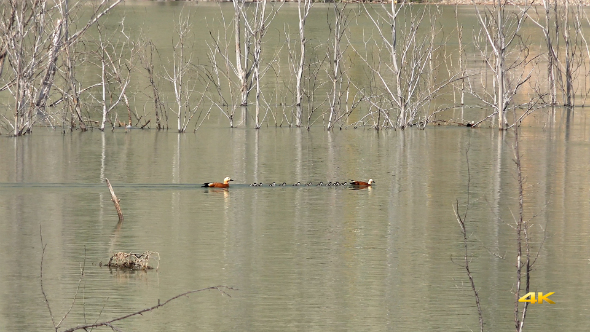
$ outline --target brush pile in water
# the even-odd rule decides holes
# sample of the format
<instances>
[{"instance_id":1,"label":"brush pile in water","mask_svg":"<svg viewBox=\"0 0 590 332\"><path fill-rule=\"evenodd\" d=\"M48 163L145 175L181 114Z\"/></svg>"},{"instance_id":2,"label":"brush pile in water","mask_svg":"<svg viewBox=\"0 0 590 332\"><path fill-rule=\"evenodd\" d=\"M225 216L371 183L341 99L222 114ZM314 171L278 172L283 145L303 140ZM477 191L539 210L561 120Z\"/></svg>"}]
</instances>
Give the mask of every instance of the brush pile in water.
<instances>
[{"instance_id":1,"label":"brush pile in water","mask_svg":"<svg viewBox=\"0 0 590 332\"><path fill-rule=\"evenodd\" d=\"M148 264L151 256L157 256L158 263L156 269L156 271L159 267L159 259L160 261L159 253L157 252L146 251L146 252L140 254L136 253L130 253L118 252L112 255L108 262L107 266L117 268L124 269L145 270L150 269L154 268Z\"/></svg>"}]
</instances>

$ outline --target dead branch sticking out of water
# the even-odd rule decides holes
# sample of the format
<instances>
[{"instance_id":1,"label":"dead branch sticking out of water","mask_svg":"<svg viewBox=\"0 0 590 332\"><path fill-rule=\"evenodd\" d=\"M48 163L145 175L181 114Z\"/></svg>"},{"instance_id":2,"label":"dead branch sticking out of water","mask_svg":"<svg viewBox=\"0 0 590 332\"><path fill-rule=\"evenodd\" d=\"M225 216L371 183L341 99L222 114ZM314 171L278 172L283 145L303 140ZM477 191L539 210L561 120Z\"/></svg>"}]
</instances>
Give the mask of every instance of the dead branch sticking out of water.
<instances>
[{"instance_id":1,"label":"dead branch sticking out of water","mask_svg":"<svg viewBox=\"0 0 590 332\"><path fill-rule=\"evenodd\" d=\"M105 321L99 322L97 321L91 324L85 324L66 329L64 332L71 332L79 330L83 330L87 331L97 327L105 326L109 327L114 331L120 331L120 329L114 325L114 323L155 310L173 301L182 297L187 297L192 294L209 290L217 290L223 295L232 296L226 291L238 289L223 285L217 285L195 290L188 291L177 295L163 302L158 299L158 303L156 305L146 308ZM81 273L77 289L70 307L66 313L63 316L60 321L56 323L48 298L44 289L43 280L43 268L46 246L47 246L43 241L42 231L40 226L40 234L42 253L41 251L40 274L40 285L42 294L50 315L55 331L58 331L62 324L68 316L72 309L76 301L82 280L85 276L85 260L81 267ZM148 252L146 253L154 254L154 252Z\"/></svg>"},{"instance_id":2,"label":"dead branch sticking out of water","mask_svg":"<svg viewBox=\"0 0 590 332\"><path fill-rule=\"evenodd\" d=\"M119 222L121 222L124 220L121 208L119 202L120 204L120 200L117 197L111 185L109 180L106 177L105 180L109 189L111 195L111 199L113 202L115 206L116 210L118 214Z\"/></svg>"},{"instance_id":3,"label":"dead branch sticking out of water","mask_svg":"<svg viewBox=\"0 0 590 332\"><path fill-rule=\"evenodd\" d=\"M118 252L112 255L109 260L108 264L105 266L121 269L143 270L154 269L149 264L150 257L157 255L158 262L155 269L158 270L159 266L160 257L158 252L147 251L141 254L137 253L130 253Z\"/></svg>"},{"instance_id":4,"label":"dead branch sticking out of water","mask_svg":"<svg viewBox=\"0 0 590 332\"><path fill-rule=\"evenodd\" d=\"M107 326L116 331L120 330L114 326L113 323L130 318L134 316L143 315L143 313L149 312L162 307L172 301L182 297L195 293L210 290L217 290L223 294L231 297L231 295L227 293L227 290L237 290L227 286L220 285L218 286L213 286L200 289L196 290L189 291L175 296L161 303L158 299L158 304L151 307L147 308L103 322L98 322L91 324L79 325L75 327L65 330L64 332L72 332L78 330L87 330L92 329L96 327Z\"/></svg>"},{"instance_id":5,"label":"dead branch sticking out of water","mask_svg":"<svg viewBox=\"0 0 590 332\"><path fill-rule=\"evenodd\" d=\"M467 216L470 206L470 187L471 177L469 159L469 145L465 153L467 166L467 199L463 214L460 213L459 201L457 198L454 208L455 217L460 226L463 242L464 253L463 258L464 261L462 266L465 268L474 296L477 308L480 330L482 332L484 331L484 325L483 314L479 294L470 268L469 247L469 236L466 227Z\"/></svg>"},{"instance_id":6,"label":"dead branch sticking out of water","mask_svg":"<svg viewBox=\"0 0 590 332\"><path fill-rule=\"evenodd\" d=\"M43 297L51 318L55 331L58 331L60 327L65 320L68 316L75 304L80 290L82 281L85 274L86 250L85 251L84 260L80 268L80 275L77 286L76 290L69 308L59 321L56 324L56 319L54 318L48 298L44 288L43 279L43 266L45 253L47 245L43 242L43 238L41 226L40 227L40 239L42 251L41 253L40 270L40 286Z\"/></svg>"}]
</instances>

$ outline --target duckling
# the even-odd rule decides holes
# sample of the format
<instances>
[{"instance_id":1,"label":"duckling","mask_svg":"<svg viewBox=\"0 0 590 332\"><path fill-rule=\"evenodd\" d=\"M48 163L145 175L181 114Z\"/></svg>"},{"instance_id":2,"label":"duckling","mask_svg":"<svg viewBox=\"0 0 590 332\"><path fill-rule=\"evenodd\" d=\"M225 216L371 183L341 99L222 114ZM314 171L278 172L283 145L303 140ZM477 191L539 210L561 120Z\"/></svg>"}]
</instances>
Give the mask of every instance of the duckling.
<instances>
[{"instance_id":1,"label":"duckling","mask_svg":"<svg viewBox=\"0 0 590 332\"><path fill-rule=\"evenodd\" d=\"M306 186L312 186L312 182L311 181L307 183Z\"/></svg>"},{"instance_id":2,"label":"duckling","mask_svg":"<svg viewBox=\"0 0 590 332\"><path fill-rule=\"evenodd\" d=\"M286 182L284 182L280 185L282 186L286 186Z\"/></svg>"},{"instance_id":3,"label":"duckling","mask_svg":"<svg viewBox=\"0 0 590 332\"><path fill-rule=\"evenodd\" d=\"M335 183L334 181L334 186L340 186L340 184L337 180Z\"/></svg>"},{"instance_id":4,"label":"duckling","mask_svg":"<svg viewBox=\"0 0 590 332\"><path fill-rule=\"evenodd\" d=\"M323 182L319 182L318 185L319 186L323 186L324 185Z\"/></svg>"},{"instance_id":5,"label":"duckling","mask_svg":"<svg viewBox=\"0 0 590 332\"><path fill-rule=\"evenodd\" d=\"M276 184L275 182L271 182L273 183L269 184L269 186L273 187L277 185Z\"/></svg>"},{"instance_id":6,"label":"duckling","mask_svg":"<svg viewBox=\"0 0 590 332\"><path fill-rule=\"evenodd\" d=\"M331 181L327 183L327 186L332 186L332 182Z\"/></svg>"},{"instance_id":7,"label":"duckling","mask_svg":"<svg viewBox=\"0 0 590 332\"><path fill-rule=\"evenodd\" d=\"M302 183L298 182L294 184L292 185L294 186L300 186L301 184Z\"/></svg>"}]
</instances>

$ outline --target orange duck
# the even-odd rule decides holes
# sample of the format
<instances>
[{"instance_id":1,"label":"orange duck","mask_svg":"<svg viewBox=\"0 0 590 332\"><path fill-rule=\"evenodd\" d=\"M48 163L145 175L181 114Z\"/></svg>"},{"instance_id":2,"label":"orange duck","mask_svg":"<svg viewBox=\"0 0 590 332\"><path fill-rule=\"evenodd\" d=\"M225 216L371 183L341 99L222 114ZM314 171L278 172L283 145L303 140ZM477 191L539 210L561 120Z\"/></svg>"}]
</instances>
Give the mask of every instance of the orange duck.
<instances>
[{"instance_id":1,"label":"orange duck","mask_svg":"<svg viewBox=\"0 0 590 332\"><path fill-rule=\"evenodd\" d=\"M376 182L372 180L374 179L369 179L368 182L358 181L352 180L350 181L350 185L358 187L367 187L372 185L372 184Z\"/></svg>"},{"instance_id":2,"label":"orange duck","mask_svg":"<svg viewBox=\"0 0 590 332\"><path fill-rule=\"evenodd\" d=\"M230 177L226 177L223 182L223 183L214 182L210 183L204 183L202 187L221 188L229 188L229 181L233 181Z\"/></svg>"}]
</instances>

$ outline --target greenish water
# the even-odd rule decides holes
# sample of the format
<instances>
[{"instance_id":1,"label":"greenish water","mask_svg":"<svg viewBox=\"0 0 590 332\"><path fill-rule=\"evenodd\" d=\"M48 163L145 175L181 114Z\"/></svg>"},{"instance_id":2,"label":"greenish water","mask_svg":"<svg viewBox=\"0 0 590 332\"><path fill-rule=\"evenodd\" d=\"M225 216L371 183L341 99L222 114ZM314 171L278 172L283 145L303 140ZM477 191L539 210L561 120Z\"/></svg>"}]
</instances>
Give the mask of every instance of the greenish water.
<instances>
[{"instance_id":1,"label":"greenish water","mask_svg":"<svg viewBox=\"0 0 590 332\"><path fill-rule=\"evenodd\" d=\"M220 330L255 331L298 330L431 330L462 331L478 328L472 292L461 264L462 250L460 232L452 210L457 198L464 207L467 184L466 150L469 154L471 175L469 223L471 267L481 296L485 322L488 330L505 330L513 327L514 245L513 215L518 211L511 133L502 138L496 130L435 127L425 130L390 131L358 130L329 131L276 128L261 130L206 127L195 135L140 130L63 134L42 129L25 138L2 138L0 170L0 247L0 294L2 301L0 321L3 330L20 331L51 329L51 322L39 285L41 251L40 232L46 245L43 283L55 317L58 321L71 306L83 264L85 273L76 301L63 326L106 320L147 307L186 291L216 285L234 286L230 298L212 290L175 301L155 312L121 322L118 327L131 330ZM584 331L588 321L583 295L588 291L588 184L590 146L582 114L578 113L570 127L523 128L522 139L526 216L532 219L531 237L535 251L543 241L532 277L532 291L555 292L550 298L557 304L532 305L526 321L528 329ZM159 271L131 272L111 271L99 263L106 263L113 251L142 252L149 250L160 253ZM251 182L342 181L373 178L378 183L371 189L353 190L347 187L249 187ZM121 202L125 220L120 226L103 178L110 179ZM228 191L200 188L202 182L220 180L229 175L236 181Z\"/></svg>"},{"instance_id":2,"label":"greenish water","mask_svg":"<svg viewBox=\"0 0 590 332\"><path fill-rule=\"evenodd\" d=\"M514 218L519 212L512 130L502 135L497 129L431 126L425 130L383 131L345 126L343 130L324 131L321 111L312 129L288 128L281 109L275 107L261 130L252 129L251 123L231 128L222 114L213 111L196 133L131 129L64 133L47 128L37 128L32 135L17 138L0 136L0 331L52 330L52 321L40 288L41 240L47 245L43 261L43 284L56 324L68 312L61 329L98 321L104 321L149 307L183 292L218 285L234 286L227 297L216 291L201 292L175 301L155 311L115 324L124 331L478 331L478 319L473 294L464 270L462 239L453 208L457 201L464 210L469 193L468 231L470 264L481 299L486 331L512 330L514 326L515 244ZM582 298L589 293L590 173L590 141L587 109L578 107L573 112L541 110L528 117L521 134L522 163L525 179L525 217L531 224L532 252L538 255L531 278L531 291L549 293L555 304L530 305L525 329L540 331L587 331L590 307ZM159 46L163 63L170 54L173 21L182 7L175 3L129 3L119 7L104 25L113 31L125 16L125 32L135 37L142 29ZM115 271L102 266L114 252L142 252L150 250L160 254L159 269L146 272ZM215 4L189 4L194 31L207 31L221 9ZM327 6L318 5L309 21L310 45L324 43ZM296 183L362 180L375 179L375 187L357 190L344 186L291 186ZM109 178L120 201L125 219L120 225L104 179ZM479 119L484 111L468 108L447 113L448 118ZM203 182L220 181L228 175L235 180L227 191L201 188ZM295 5L283 6L277 25L294 24ZM460 8L467 40L474 22L472 7ZM453 29L456 24L453 12L444 7L445 28ZM142 110L141 83L136 83L134 106ZM282 38L278 29L269 31L269 47ZM195 48L199 58L206 57L203 35ZM288 186L252 187L248 184L274 182ZM355 24L353 37L362 36L362 24ZM451 93L439 103L453 103ZM364 75L353 66L350 75ZM119 109L119 120L126 117L125 110ZM230 14L231 3L221 7Z\"/></svg>"}]
</instances>

